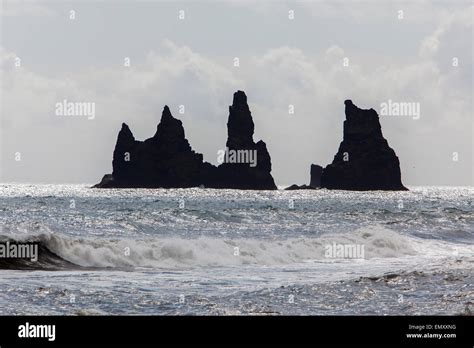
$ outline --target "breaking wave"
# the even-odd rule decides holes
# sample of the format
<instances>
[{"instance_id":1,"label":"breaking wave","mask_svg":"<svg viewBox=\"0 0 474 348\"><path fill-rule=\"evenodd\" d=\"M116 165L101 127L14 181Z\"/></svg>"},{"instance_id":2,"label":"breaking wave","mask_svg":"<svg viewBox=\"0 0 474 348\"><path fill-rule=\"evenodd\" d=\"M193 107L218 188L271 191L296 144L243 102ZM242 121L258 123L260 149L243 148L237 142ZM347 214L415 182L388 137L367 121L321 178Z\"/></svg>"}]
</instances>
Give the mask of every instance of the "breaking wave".
<instances>
[{"instance_id":1,"label":"breaking wave","mask_svg":"<svg viewBox=\"0 0 474 348\"><path fill-rule=\"evenodd\" d=\"M191 239L181 238L159 238L139 240L127 239L78 239L55 233L45 233L34 235L28 235L13 239L11 236L0 236L0 244L9 241L38 244L38 261L34 262L28 259L10 259L0 258L0 269L51 270L67 269L110 268L127 270L139 267L172 269L219 266L260 265L281 265L313 261L323 261L337 262L337 260L325 258L326 245L364 245L364 259L369 260L373 258L393 258L414 255L420 252L418 245L426 245L427 241L421 242L380 226L372 226L358 229L350 233L326 234L315 237L297 237L280 240L239 238L241 239L201 237ZM446 248L443 244L440 249Z\"/></svg>"},{"instance_id":2,"label":"breaking wave","mask_svg":"<svg viewBox=\"0 0 474 348\"><path fill-rule=\"evenodd\" d=\"M0 258L0 269L49 270L74 269L111 269L132 270L136 268L148 268L179 269L197 267L254 265L275 266L312 261L327 262L336 262L342 260L325 257L326 245L364 245L364 260L376 258L397 258L419 254L451 254L455 251L470 247L445 242L422 240L406 236L380 226L373 226L358 229L349 233L325 234L314 237L297 237L285 239L265 239L200 237L191 239L183 238L158 238L138 240L130 239L102 239L84 238L78 239L55 233L45 233L14 238L10 236L0 236L0 244L5 242L38 243L38 260L35 262L28 259L10 259Z\"/></svg>"}]
</instances>

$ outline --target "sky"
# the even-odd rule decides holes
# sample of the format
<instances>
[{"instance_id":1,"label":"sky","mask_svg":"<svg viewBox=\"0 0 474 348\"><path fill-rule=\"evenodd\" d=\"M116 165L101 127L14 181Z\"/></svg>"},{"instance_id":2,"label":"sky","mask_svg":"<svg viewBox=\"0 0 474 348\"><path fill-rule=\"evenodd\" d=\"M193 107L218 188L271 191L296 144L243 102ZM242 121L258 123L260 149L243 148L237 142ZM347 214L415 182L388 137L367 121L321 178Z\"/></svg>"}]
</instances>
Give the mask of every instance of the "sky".
<instances>
[{"instance_id":1,"label":"sky","mask_svg":"<svg viewBox=\"0 0 474 348\"><path fill-rule=\"evenodd\" d=\"M472 186L474 182L473 49L473 1L185 1L2 1L0 10L0 182L55 183L98 183L103 175L112 171L112 154L122 121L129 125L136 139L143 140L154 135L164 106L168 104L174 117L182 120L186 136L195 151L203 154L206 161L217 165L217 151L226 147L228 110L234 91L245 90L255 125L254 141L265 140L272 159L272 174L278 185L309 184L311 163L327 166L332 161L342 139L345 99L364 109L374 108L379 114L383 103L416 103L420 109L419 116L380 115L383 134L400 159L403 184L408 186L429 185ZM56 106L64 101L94 103L95 117L57 115Z\"/></svg>"}]
</instances>

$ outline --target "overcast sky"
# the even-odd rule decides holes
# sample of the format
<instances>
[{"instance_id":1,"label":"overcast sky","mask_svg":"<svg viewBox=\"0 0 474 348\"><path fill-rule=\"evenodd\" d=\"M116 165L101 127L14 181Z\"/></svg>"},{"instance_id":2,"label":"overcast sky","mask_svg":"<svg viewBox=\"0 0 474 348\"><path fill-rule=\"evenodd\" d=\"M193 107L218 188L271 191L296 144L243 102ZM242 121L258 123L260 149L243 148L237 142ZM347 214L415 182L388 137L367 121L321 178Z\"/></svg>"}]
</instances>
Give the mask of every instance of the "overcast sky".
<instances>
[{"instance_id":1,"label":"overcast sky","mask_svg":"<svg viewBox=\"0 0 474 348\"><path fill-rule=\"evenodd\" d=\"M224 148L227 135L226 123L233 93L238 89L246 91L255 126L254 140L265 140L272 159L272 173L278 185L309 183L310 163L325 165L331 162L342 139L345 99L350 99L361 108L373 108L380 114L381 104L388 101L420 103L420 117L398 116L380 116L384 137L400 158L403 183L407 185L473 185L473 6L471 1L413 2L376 1L192 1L184 2L142 1L70 1L2 1L0 53L1 93L1 182L95 183L112 170L112 154L121 122L127 122L138 141L153 136L164 105L169 105L173 115L183 121L186 136L194 150L203 154L206 161L217 164L217 150ZM56 103L64 101L95 103L95 119L55 115ZM124 66L125 57L130 57L130 67ZM184 115L178 112L180 104L185 106ZM294 114L289 114L289 105L294 105ZM184 19L180 19L180 10L184 10ZM237 56L240 66L233 66Z\"/></svg>"}]
</instances>

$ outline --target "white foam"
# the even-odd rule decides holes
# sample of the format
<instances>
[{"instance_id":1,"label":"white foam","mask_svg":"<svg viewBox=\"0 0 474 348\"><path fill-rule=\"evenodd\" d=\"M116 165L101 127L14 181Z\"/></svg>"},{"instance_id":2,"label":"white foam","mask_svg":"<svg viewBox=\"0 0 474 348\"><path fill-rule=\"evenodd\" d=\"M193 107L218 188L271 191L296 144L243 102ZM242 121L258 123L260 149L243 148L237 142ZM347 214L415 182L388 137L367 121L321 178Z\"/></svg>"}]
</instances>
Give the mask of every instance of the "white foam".
<instances>
[{"instance_id":1,"label":"white foam","mask_svg":"<svg viewBox=\"0 0 474 348\"><path fill-rule=\"evenodd\" d=\"M41 238L51 251L69 261L82 266L97 267L138 267L171 268L218 266L261 265L281 265L316 260L336 262L337 260L328 260L325 256L325 246L334 244L358 244L364 246L365 254L364 259L401 257L416 254L412 239L380 226L374 226L357 229L351 232L327 235L311 238L305 237L280 240L244 239L234 239L203 237L193 239L175 238L166 238L143 240L122 239L116 240L92 239L84 239L76 240L56 234L42 234Z\"/></svg>"}]
</instances>

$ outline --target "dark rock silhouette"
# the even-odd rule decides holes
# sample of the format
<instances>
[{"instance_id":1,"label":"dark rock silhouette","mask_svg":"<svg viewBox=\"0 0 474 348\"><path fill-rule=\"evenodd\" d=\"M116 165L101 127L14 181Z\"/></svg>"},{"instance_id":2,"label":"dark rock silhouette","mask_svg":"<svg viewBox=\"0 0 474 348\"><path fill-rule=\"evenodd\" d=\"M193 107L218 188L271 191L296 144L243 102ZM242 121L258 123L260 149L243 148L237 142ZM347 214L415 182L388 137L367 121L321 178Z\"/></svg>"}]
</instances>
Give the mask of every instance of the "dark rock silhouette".
<instances>
[{"instance_id":1,"label":"dark rock silhouette","mask_svg":"<svg viewBox=\"0 0 474 348\"><path fill-rule=\"evenodd\" d=\"M311 165L310 178L310 185L300 185L294 184L284 189L287 190L302 190L315 189L320 188L320 178L322 171L322 167L318 165L313 164Z\"/></svg>"},{"instance_id":2,"label":"dark rock silhouette","mask_svg":"<svg viewBox=\"0 0 474 348\"><path fill-rule=\"evenodd\" d=\"M227 125L228 133L228 138L226 144L226 152L236 154L240 153L249 155L256 161L253 163L233 163L225 162L219 165L216 178L212 178L212 182L205 183L206 187L246 189L272 190L277 188L271 175L271 159L265 143L261 140L255 143L253 139L254 125L252 117L247 102L247 97L243 91L234 92L233 103L229 108L229 116Z\"/></svg>"},{"instance_id":3,"label":"dark rock silhouette","mask_svg":"<svg viewBox=\"0 0 474 348\"><path fill-rule=\"evenodd\" d=\"M402 185L399 160L394 151L388 144L382 133L377 112L373 109L363 110L354 105L351 100L345 100L345 115L343 140L340 145L332 163L324 169L321 178L321 186L330 189L359 190L408 190Z\"/></svg>"},{"instance_id":4,"label":"dark rock silhouette","mask_svg":"<svg viewBox=\"0 0 474 348\"><path fill-rule=\"evenodd\" d=\"M134 188L141 187L145 188L160 187L166 188L179 187L192 187L200 185L203 163L203 155L194 152L186 139L181 121L174 118L166 105L162 114L161 121L154 136L142 142L135 139L128 126L124 122L118 136L116 145L113 155L113 174L105 176L97 187L127 187Z\"/></svg>"},{"instance_id":5,"label":"dark rock silhouette","mask_svg":"<svg viewBox=\"0 0 474 348\"><path fill-rule=\"evenodd\" d=\"M294 184L286 188L284 189L286 190L314 190L317 188L307 185L300 185Z\"/></svg>"},{"instance_id":6,"label":"dark rock silhouette","mask_svg":"<svg viewBox=\"0 0 474 348\"><path fill-rule=\"evenodd\" d=\"M113 173L105 175L100 183L93 187L102 188L181 188L202 186L213 188L258 189L276 189L271 173L271 163L270 156L263 141L253 142L254 125L244 92L239 91L234 94L233 104L229 109L228 133L227 148L235 152L245 150L239 154L248 154L247 150L255 150L252 158L256 161L247 163L224 163L217 167L203 161L203 155L193 151L185 136L184 129L181 121L173 117L168 107L164 107L161 120L153 137L143 141L137 141L127 125L124 122L118 136L113 156Z\"/></svg>"},{"instance_id":7,"label":"dark rock silhouette","mask_svg":"<svg viewBox=\"0 0 474 348\"><path fill-rule=\"evenodd\" d=\"M310 174L310 186L316 188L320 187L321 185L321 177L323 170L323 169L321 166L314 164L311 165Z\"/></svg>"}]
</instances>

